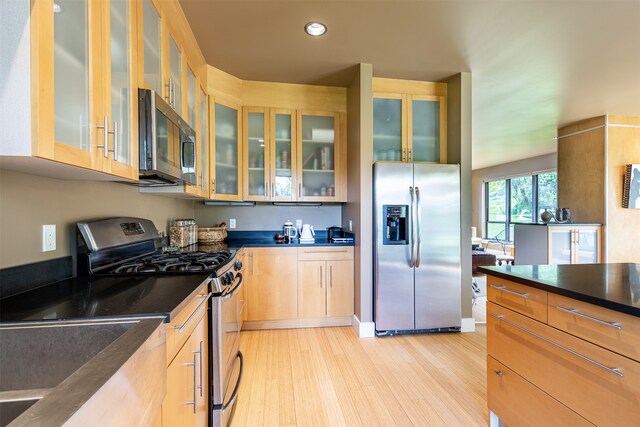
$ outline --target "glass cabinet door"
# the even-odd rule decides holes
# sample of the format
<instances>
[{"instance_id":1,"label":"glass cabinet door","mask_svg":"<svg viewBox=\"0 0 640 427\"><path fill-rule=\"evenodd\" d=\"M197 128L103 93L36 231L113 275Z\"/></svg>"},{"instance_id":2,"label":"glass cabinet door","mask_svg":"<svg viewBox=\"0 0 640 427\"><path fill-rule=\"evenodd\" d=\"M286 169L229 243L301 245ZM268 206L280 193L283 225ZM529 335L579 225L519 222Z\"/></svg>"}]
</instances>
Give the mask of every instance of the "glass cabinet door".
<instances>
[{"instance_id":1,"label":"glass cabinet door","mask_svg":"<svg viewBox=\"0 0 640 427\"><path fill-rule=\"evenodd\" d=\"M404 161L406 151L403 153L403 123L405 115L403 113L403 103L401 98L396 99L386 98L374 98L373 103L373 130L374 160Z\"/></svg>"},{"instance_id":2,"label":"glass cabinet door","mask_svg":"<svg viewBox=\"0 0 640 427\"><path fill-rule=\"evenodd\" d=\"M549 231L550 247L551 245L549 264L572 264L572 229L569 227L550 227Z\"/></svg>"},{"instance_id":3,"label":"glass cabinet door","mask_svg":"<svg viewBox=\"0 0 640 427\"><path fill-rule=\"evenodd\" d=\"M182 116L182 97L181 78L182 56L181 52L173 38L170 35L169 40L169 54L170 62L169 60L170 69L169 90L169 94L170 104L177 113Z\"/></svg>"},{"instance_id":4,"label":"glass cabinet door","mask_svg":"<svg viewBox=\"0 0 640 427\"><path fill-rule=\"evenodd\" d=\"M215 102L215 178L213 191L215 192L216 197L222 196L223 199L237 199L241 194L239 182L240 162L239 152L238 109Z\"/></svg>"},{"instance_id":5,"label":"glass cabinet door","mask_svg":"<svg viewBox=\"0 0 640 427\"><path fill-rule=\"evenodd\" d=\"M161 53L161 26L159 13L154 6L152 0L143 0L142 4L143 22L144 56L144 81L148 88L154 90L162 96L162 77Z\"/></svg>"},{"instance_id":6,"label":"glass cabinet door","mask_svg":"<svg viewBox=\"0 0 640 427\"><path fill-rule=\"evenodd\" d=\"M431 99L416 99L415 97L411 99L411 111L409 116L411 117L409 151L408 155L409 161L424 162L441 162L440 120L440 102L436 96Z\"/></svg>"},{"instance_id":7,"label":"glass cabinet door","mask_svg":"<svg viewBox=\"0 0 640 427\"><path fill-rule=\"evenodd\" d=\"M295 159L295 145L292 136L295 135L294 118L292 111L284 111L276 110L271 112L271 141L275 143L271 143L271 167L273 171L271 174L271 198L275 200L290 201L294 199L294 181L295 177L293 175Z\"/></svg>"},{"instance_id":8,"label":"glass cabinet door","mask_svg":"<svg viewBox=\"0 0 640 427\"><path fill-rule=\"evenodd\" d=\"M576 263L580 264L597 263L598 261L598 232L594 229L581 229L579 228L574 231L576 239Z\"/></svg>"},{"instance_id":9,"label":"glass cabinet door","mask_svg":"<svg viewBox=\"0 0 640 427\"><path fill-rule=\"evenodd\" d=\"M187 67L187 110L188 122L191 127L195 129L196 127L196 114L197 108L196 103L197 87L197 83L196 78L190 67Z\"/></svg>"},{"instance_id":10,"label":"glass cabinet door","mask_svg":"<svg viewBox=\"0 0 640 427\"><path fill-rule=\"evenodd\" d=\"M130 54L131 50L130 13L130 3L126 0L110 0L110 56L111 70L110 77L110 114L113 134L113 158L118 162L128 165L132 162L131 156L132 146L131 117L132 103L136 101L136 97L132 92Z\"/></svg>"},{"instance_id":11,"label":"glass cabinet door","mask_svg":"<svg viewBox=\"0 0 640 427\"><path fill-rule=\"evenodd\" d=\"M91 152L90 141L90 126L102 125L103 121L100 112L91 111L89 94L91 89L90 84L89 8L98 7L99 3L67 0L61 0L57 3L65 13L53 13L54 27L54 95L54 135L55 141L87 152ZM98 141L102 141L102 131L96 131ZM89 117L91 113L95 120ZM98 54L93 50L91 54Z\"/></svg>"},{"instance_id":12,"label":"glass cabinet door","mask_svg":"<svg viewBox=\"0 0 640 427\"><path fill-rule=\"evenodd\" d=\"M318 200L335 198L335 188L336 180L335 168L336 160L335 156L337 120L335 115L330 113L325 115L299 113L300 121L300 127L298 132L300 136L301 148L298 158L300 162L300 173L301 179L298 185L299 199Z\"/></svg>"},{"instance_id":13,"label":"glass cabinet door","mask_svg":"<svg viewBox=\"0 0 640 427\"><path fill-rule=\"evenodd\" d=\"M245 146L244 144L246 168L245 198L248 200L267 200L270 196L270 191L268 179L268 136L268 121L266 110L262 109L255 109L247 108L245 112L244 120L245 124Z\"/></svg>"},{"instance_id":14,"label":"glass cabinet door","mask_svg":"<svg viewBox=\"0 0 640 427\"><path fill-rule=\"evenodd\" d=\"M209 146L208 123L208 111L207 107L208 103L206 92L201 88L200 93L200 136L199 134L200 142L200 176L201 188L205 193L208 188L209 176L208 160L209 158Z\"/></svg>"}]
</instances>

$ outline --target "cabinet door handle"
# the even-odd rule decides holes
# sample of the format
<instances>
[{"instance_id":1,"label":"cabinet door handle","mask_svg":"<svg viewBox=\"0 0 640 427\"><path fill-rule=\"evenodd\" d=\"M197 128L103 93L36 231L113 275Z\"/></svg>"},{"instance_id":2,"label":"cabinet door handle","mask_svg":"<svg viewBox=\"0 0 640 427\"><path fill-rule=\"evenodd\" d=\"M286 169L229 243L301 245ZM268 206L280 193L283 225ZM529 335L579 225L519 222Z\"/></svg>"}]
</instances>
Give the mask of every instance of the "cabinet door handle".
<instances>
[{"instance_id":1,"label":"cabinet door handle","mask_svg":"<svg viewBox=\"0 0 640 427\"><path fill-rule=\"evenodd\" d=\"M301 194L301 183L299 183L299 191L298 198L300 199L302 197Z\"/></svg>"},{"instance_id":2,"label":"cabinet door handle","mask_svg":"<svg viewBox=\"0 0 640 427\"><path fill-rule=\"evenodd\" d=\"M499 370L495 370L497 371L494 371L496 375L496 376L501 377L505 374L501 371Z\"/></svg>"},{"instance_id":3,"label":"cabinet door handle","mask_svg":"<svg viewBox=\"0 0 640 427\"><path fill-rule=\"evenodd\" d=\"M402 161L405 162L406 160L406 148L403 148L402 151Z\"/></svg>"},{"instance_id":4,"label":"cabinet door handle","mask_svg":"<svg viewBox=\"0 0 640 427\"><path fill-rule=\"evenodd\" d=\"M114 120L113 124L114 128L113 133L114 138L113 139L113 151L112 149L113 155L113 160L117 160L117 155L119 143L119 138L118 133L119 135L119 129L118 122Z\"/></svg>"},{"instance_id":5,"label":"cabinet door handle","mask_svg":"<svg viewBox=\"0 0 640 427\"><path fill-rule=\"evenodd\" d=\"M200 385L197 387L200 391L200 395L202 398L203 394L203 386L204 382L203 371L203 342L201 339L199 346L199 350L193 352L199 355L199 369Z\"/></svg>"},{"instance_id":6,"label":"cabinet door handle","mask_svg":"<svg viewBox=\"0 0 640 427\"><path fill-rule=\"evenodd\" d=\"M214 293L210 292L205 296L204 295L203 299L197 307L191 314L187 319L183 325L177 325L173 326L174 329L178 329L178 333L182 333L186 327L189 323L194 317L200 309L209 299L213 294Z\"/></svg>"},{"instance_id":7,"label":"cabinet door handle","mask_svg":"<svg viewBox=\"0 0 640 427\"><path fill-rule=\"evenodd\" d=\"M490 287L491 287L498 290L512 294L523 298L526 299L528 298L528 293L520 293L510 290L505 286L500 286L490 285Z\"/></svg>"},{"instance_id":8,"label":"cabinet door handle","mask_svg":"<svg viewBox=\"0 0 640 427\"><path fill-rule=\"evenodd\" d=\"M193 405L193 412L195 415L197 408L197 370L196 366L197 356L194 351L193 358L193 362L189 362L184 365L187 366L192 366L193 368L193 379L194 383L193 390L193 401L188 401L183 403L186 405Z\"/></svg>"},{"instance_id":9,"label":"cabinet door handle","mask_svg":"<svg viewBox=\"0 0 640 427\"><path fill-rule=\"evenodd\" d=\"M322 266L319 266L319 273L320 271L319 278L319 287L322 288Z\"/></svg>"},{"instance_id":10,"label":"cabinet door handle","mask_svg":"<svg viewBox=\"0 0 640 427\"><path fill-rule=\"evenodd\" d=\"M103 150L103 154L105 158L108 158L108 154L110 151L108 147L108 143L109 135L114 133L109 131L109 125L108 116L104 116L103 124L95 127L98 129L103 129L103 143L104 144L95 146L98 148L102 148Z\"/></svg>"},{"instance_id":11,"label":"cabinet door handle","mask_svg":"<svg viewBox=\"0 0 640 427\"><path fill-rule=\"evenodd\" d=\"M271 197L274 198L275 198L274 184L272 181L271 186Z\"/></svg>"},{"instance_id":12,"label":"cabinet door handle","mask_svg":"<svg viewBox=\"0 0 640 427\"><path fill-rule=\"evenodd\" d=\"M412 160L412 150L410 149L408 149L408 162L411 162Z\"/></svg>"},{"instance_id":13,"label":"cabinet door handle","mask_svg":"<svg viewBox=\"0 0 640 427\"><path fill-rule=\"evenodd\" d=\"M250 254L251 260L251 274L253 277L254 271L254 254L252 253Z\"/></svg>"},{"instance_id":14,"label":"cabinet door handle","mask_svg":"<svg viewBox=\"0 0 640 427\"><path fill-rule=\"evenodd\" d=\"M491 316L497 319L501 322L505 323L513 327L526 333L543 341L560 349L573 355L598 367L609 372L614 374L620 377L624 377L624 373L620 372L620 368L612 368L598 362L572 350L550 340L540 335L539 335L505 319L505 315L499 315L491 314Z\"/></svg>"},{"instance_id":15,"label":"cabinet door handle","mask_svg":"<svg viewBox=\"0 0 640 427\"><path fill-rule=\"evenodd\" d=\"M614 328L618 330L622 330L624 328L617 322L609 322L596 318L590 316L579 312L577 309L561 307L562 306L556 306L556 309L561 311L581 317L603 325L608 326Z\"/></svg>"},{"instance_id":16,"label":"cabinet door handle","mask_svg":"<svg viewBox=\"0 0 640 427\"><path fill-rule=\"evenodd\" d=\"M212 179L212 193L215 193L215 179Z\"/></svg>"}]
</instances>

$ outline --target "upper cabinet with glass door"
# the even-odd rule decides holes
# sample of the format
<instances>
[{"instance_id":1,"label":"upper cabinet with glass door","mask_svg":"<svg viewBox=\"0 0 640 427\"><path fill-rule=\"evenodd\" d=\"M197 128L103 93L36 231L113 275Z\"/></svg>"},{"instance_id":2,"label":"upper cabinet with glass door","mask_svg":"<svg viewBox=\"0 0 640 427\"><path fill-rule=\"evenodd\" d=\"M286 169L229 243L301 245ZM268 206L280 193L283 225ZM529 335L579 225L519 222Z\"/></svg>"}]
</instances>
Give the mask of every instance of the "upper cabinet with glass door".
<instances>
[{"instance_id":1,"label":"upper cabinet with glass door","mask_svg":"<svg viewBox=\"0 0 640 427\"><path fill-rule=\"evenodd\" d=\"M339 159L338 155L339 151L338 139L339 133L339 115L334 113L308 112L298 111L298 134L299 148L297 157L298 165L298 200L305 201L335 201Z\"/></svg>"},{"instance_id":2,"label":"upper cabinet with glass door","mask_svg":"<svg viewBox=\"0 0 640 427\"><path fill-rule=\"evenodd\" d=\"M446 107L445 103L446 85L433 83L374 78L373 86L374 90L373 106L374 110L374 160L380 160L410 162L446 163Z\"/></svg>"},{"instance_id":3,"label":"upper cabinet with glass door","mask_svg":"<svg viewBox=\"0 0 640 427\"><path fill-rule=\"evenodd\" d=\"M295 173L295 137L295 116L292 110L245 107L244 112L244 144L243 148L244 158L244 199L254 201L294 201Z\"/></svg>"},{"instance_id":4,"label":"upper cabinet with glass door","mask_svg":"<svg viewBox=\"0 0 640 427\"><path fill-rule=\"evenodd\" d=\"M213 199L228 200L242 200L241 144L240 133L241 114L239 106L220 100L215 100L213 108L213 119L215 136L215 148L211 154L211 162L213 172L211 194Z\"/></svg>"},{"instance_id":5,"label":"upper cabinet with glass door","mask_svg":"<svg viewBox=\"0 0 640 427\"><path fill-rule=\"evenodd\" d=\"M137 127L133 125L137 112L137 92L135 51L133 44L135 37L136 8L126 0L96 2L58 0L54 2L34 2L31 8L30 23L36 36L31 42L32 57L38 57L37 66L32 67L32 91L39 94L32 116L35 143L32 155L133 180L137 179L137 151L131 142L137 138Z\"/></svg>"},{"instance_id":6,"label":"upper cabinet with glass door","mask_svg":"<svg viewBox=\"0 0 640 427\"><path fill-rule=\"evenodd\" d=\"M162 45L161 39L162 29L160 14L153 0L142 0L143 48L144 59L143 63L144 71L144 84L146 88L154 90L160 95L164 94L162 80L162 57L161 53Z\"/></svg>"}]
</instances>

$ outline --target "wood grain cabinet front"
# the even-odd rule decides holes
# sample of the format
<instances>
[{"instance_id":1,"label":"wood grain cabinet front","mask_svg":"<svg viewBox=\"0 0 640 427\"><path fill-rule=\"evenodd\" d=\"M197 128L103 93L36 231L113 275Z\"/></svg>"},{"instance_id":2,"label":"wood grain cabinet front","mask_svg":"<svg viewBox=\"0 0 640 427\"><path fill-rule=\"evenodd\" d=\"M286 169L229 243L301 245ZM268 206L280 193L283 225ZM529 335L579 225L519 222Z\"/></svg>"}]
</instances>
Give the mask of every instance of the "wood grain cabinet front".
<instances>
[{"instance_id":1,"label":"wood grain cabinet front","mask_svg":"<svg viewBox=\"0 0 640 427\"><path fill-rule=\"evenodd\" d=\"M547 320L547 292L535 288L492 276L487 276L487 299L492 302L501 305L524 315L545 323Z\"/></svg>"},{"instance_id":2,"label":"wood grain cabinet front","mask_svg":"<svg viewBox=\"0 0 640 427\"><path fill-rule=\"evenodd\" d=\"M285 248L279 247L273 248L264 247L260 248L246 248L248 259L244 266L246 285L245 293L246 299L246 321L256 321L292 319L297 318L297 253L295 247Z\"/></svg>"},{"instance_id":3,"label":"wood grain cabinet front","mask_svg":"<svg viewBox=\"0 0 640 427\"><path fill-rule=\"evenodd\" d=\"M490 302L487 305L487 350L489 355L549 395L594 424L604 426L640 425L640 363L502 307ZM531 403L523 399L519 405L523 408L529 408ZM500 409L489 407L501 416Z\"/></svg>"},{"instance_id":4,"label":"wood grain cabinet front","mask_svg":"<svg viewBox=\"0 0 640 427\"><path fill-rule=\"evenodd\" d=\"M349 247L332 248L324 247L316 248L298 248L298 314L299 318L334 317L353 316L354 306L353 249Z\"/></svg>"}]
</instances>

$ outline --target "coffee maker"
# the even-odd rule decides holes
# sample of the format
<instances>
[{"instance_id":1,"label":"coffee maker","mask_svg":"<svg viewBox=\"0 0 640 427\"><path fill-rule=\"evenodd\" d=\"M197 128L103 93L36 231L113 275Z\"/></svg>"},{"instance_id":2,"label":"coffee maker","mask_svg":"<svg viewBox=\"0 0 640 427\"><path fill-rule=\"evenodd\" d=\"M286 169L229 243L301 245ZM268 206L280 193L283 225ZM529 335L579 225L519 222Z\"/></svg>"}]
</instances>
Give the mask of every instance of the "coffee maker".
<instances>
[{"instance_id":1,"label":"coffee maker","mask_svg":"<svg viewBox=\"0 0 640 427\"><path fill-rule=\"evenodd\" d=\"M284 239L285 243L292 243L294 238L296 238L298 234L298 231L290 220L287 220L284 224L283 229Z\"/></svg>"}]
</instances>

